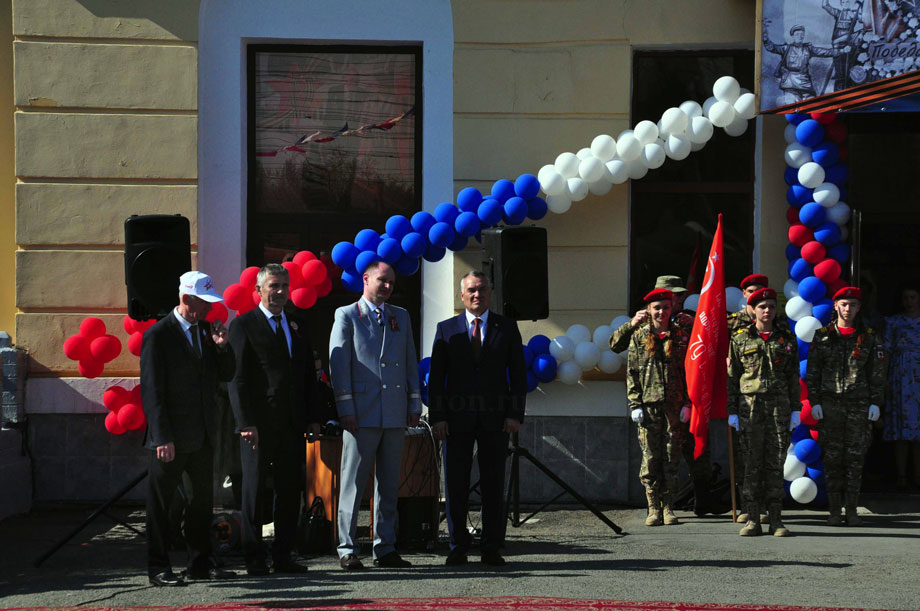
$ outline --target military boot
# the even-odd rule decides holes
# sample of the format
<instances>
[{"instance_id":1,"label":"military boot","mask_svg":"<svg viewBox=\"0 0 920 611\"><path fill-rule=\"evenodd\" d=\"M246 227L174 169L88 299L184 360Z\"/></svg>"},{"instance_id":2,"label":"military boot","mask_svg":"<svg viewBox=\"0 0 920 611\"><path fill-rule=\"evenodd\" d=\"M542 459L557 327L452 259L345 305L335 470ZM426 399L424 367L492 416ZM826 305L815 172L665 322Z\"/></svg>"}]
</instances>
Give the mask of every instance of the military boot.
<instances>
[{"instance_id":1,"label":"military boot","mask_svg":"<svg viewBox=\"0 0 920 611\"><path fill-rule=\"evenodd\" d=\"M827 522L829 526L843 526L844 522L840 513L842 502L841 495L833 493L828 495L828 505L830 514Z\"/></svg>"},{"instance_id":2,"label":"military boot","mask_svg":"<svg viewBox=\"0 0 920 611\"><path fill-rule=\"evenodd\" d=\"M846 494L846 525L853 527L862 525L862 521L859 517L857 512L858 500L858 495Z\"/></svg>"},{"instance_id":3,"label":"military boot","mask_svg":"<svg viewBox=\"0 0 920 611\"><path fill-rule=\"evenodd\" d=\"M769 511L769 533L776 537L784 537L792 535L787 528L785 528L781 520L781 504L771 504Z\"/></svg>"},{"instance_id":4,"label":"military boot","mask_svg":"<svg viewBox=\"0 0 920 611\"><path fill-rule=\"evenodd\" d=\"M746 522L745 526L740 530L739 535L742 536L759 536L763 534L761 524L759 518L760 518L759 507L753 505L748 508L749 519Z\"/></svg>"},{"instance_id":5,"label":"military boot","mask_svg":"<svg viewBox=\"0 0 920 611\"><path fill-rule=\"evenodd\" d=\"M745 524L749 519L749 513L745 511L742 511L742 513L739 513L735 521L738 523Z\"/></svg>"},{"instance_id":6,"label":"military boot","mask_svg":"<svg viewBox=\"0 0 920 611\"><path fill-rule=\"evenodd\" d=\"M674 513L670 504L665 504L663 510L663 521L664 525L676 525L680 524L680 523L677 517Z\"/></svg>"},{"instance_id":7,"label":"military boot","mask_svg":"<svg viewBox=\"0 0 920 611\"><path fill-rule=\"evenodd\" d=\"M645 526L659 526L663 524L663 518L660 500L657 494L651 491L647 491L648 509L648 515L645 521Z\"/></svg>"}]
</instances>

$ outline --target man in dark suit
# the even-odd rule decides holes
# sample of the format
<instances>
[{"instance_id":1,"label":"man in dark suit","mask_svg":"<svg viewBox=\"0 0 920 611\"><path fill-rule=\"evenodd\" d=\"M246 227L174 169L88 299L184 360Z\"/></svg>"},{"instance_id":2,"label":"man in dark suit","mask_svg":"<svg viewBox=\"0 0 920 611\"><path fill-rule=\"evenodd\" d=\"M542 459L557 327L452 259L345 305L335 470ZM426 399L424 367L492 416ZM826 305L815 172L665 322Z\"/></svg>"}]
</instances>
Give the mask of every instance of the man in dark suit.
<instances>
[{"instance_id":1,"label":"man in dark suit","mask_svg":"<svg viewBox=\"0 0 920 611\"><path fill-rule=\"evenodd\" d=\"M491 287L483 272L471 271L460 280L460 296L466 309L463 313L439 323L432 351L429 379L429 415L436 438L443 440L448 524L450 528L450 552L445 563L450 566L465 564L471 536L466 527L471 468L474 441L477 445L482 505L482 521L481 562L491 566L504 566L506 562L499 552L504 542L503 486L509 434L519 430L525 412L526 372L521 337L516 322L490 311Z\"/></svg>"},{"instance_id":2,"label":"man in dark suit","mask_svg":"<svg viewBox=\"0 0 920 611\"><path fill-rule=\"evenodd\" d=\"M223 579L233 577L233 573L216 568L210 561L210 525L212 517L213 451L219 432L219 414L215 399L218 381L227 381L233 376L234 360L225 329L218 321L210 325L205 320L212 303L223 300L214 290L210 276L191 270L180 277L179 305L144 334L140 365L142 402L148 423L144 445L152 451L148 468L147 518L148 572L150 583L159 586L182 586L186 582L172 571L169 559L169 508L184 471L189 475L192 487L186 518L185 536L189 554L188 577L194 579Z\"/></svg>"},{"instance_id":3,"label":"man in dark suit","mask_svg":"<svg viewBox=\"0 0 920 611\"><path fill-rule=\"evenodd\" d=\"M242 544L248 574L266 576L269 572L266 550L262 538L263 511L267 480L271 473L274 489L273 518L275 534L271 552L274 573L304 573L308 569L291 558L295 539L305 456L304 433L320 434L313 352L305 322L283 309L289 297L289 278L287 270L279 264L268 264L258 272L256 288L261 299L258 307L236 318L230 325L230 341L236 357L236 374L230 385L230 400L241 438L242 490Z\"/></svg>"}]
</instances>

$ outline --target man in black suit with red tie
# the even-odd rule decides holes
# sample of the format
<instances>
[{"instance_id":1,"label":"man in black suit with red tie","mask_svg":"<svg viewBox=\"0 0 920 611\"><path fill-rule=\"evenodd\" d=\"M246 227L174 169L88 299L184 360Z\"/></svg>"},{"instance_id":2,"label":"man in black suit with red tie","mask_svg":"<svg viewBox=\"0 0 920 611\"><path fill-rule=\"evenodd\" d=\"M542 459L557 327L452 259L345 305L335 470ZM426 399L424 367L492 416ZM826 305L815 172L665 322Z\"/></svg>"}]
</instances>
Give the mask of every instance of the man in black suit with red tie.
<instances>
[{"instance_id":1,"label":"man in black suit with red tie","mask_svg":"<svg viewBox=\"0 0 920 611\"><path fill-rule=\"evenodd\" d=\"M196 270L180 276L179 305L144 334L140 363L141 394L147 425L144 446L153 451L149 460L146 529L148 552L148 576L151 584L158 586L184 586L186 580L172 572L169 557L169 508L185 471L189 476L193 488L186 491L190 499L185 521L185 537L189 552L188 577L192 579L224 579L234 577L233 573L219 569L210 561L210 526L212 518L213 484L213 449L219 433L219 414L215 399L218 381L228 381L234 373L234 358L228 342L226 329L217 321L209 325L205 320L213 302L222 301L209 276Z\"/></svg>"},{"instance_id":2,"label":"man in black suit with red tie","mask_svg":"<svg viewBox=\"0 0 920 611\"><path fill-rule=\"evenodd\" d=\"M305 458L305 433L319 434L319 409L313 351L305 323L284 309L289 297L289 274L280 264L268 264L258 272L256 288L261 300L258 307L236 318L230 325L230 341L236 357L236 373L230 385L230 400L241 438L242 490L242 543L247 572L251 575L267 575L269 571L267 553L262 541L262 524L273 520L275 533L271 552L273 573L305 573L308 567L294 561L291 556L295 539ZM274 494L272 520L263 520L267 480L270 474L273 482Z\"/></svg>"},{"instance_id":3,"label":"man in black suit with red tie","mask_svg":"<svg viewBox=\"0 0 920 611\"><path fill-rule=\"evenodd\" d=\"M432 351L429 378L429 416L436 439L443 440L448 523L450 528L450 552L446 560L448 566L465 565L471 536L466 527L471 468L474 442L477 446L482 504L481 562L496 567L507 564L499 551L504 542L503 486L509 434L518 431L524 416L526 389L526 369L520 332L515 321L490 311L491 289L488 279L482 272L470 271L460 281L460 296L466 309L463 313L439 323Z\"/></svg>"}]
</instances>

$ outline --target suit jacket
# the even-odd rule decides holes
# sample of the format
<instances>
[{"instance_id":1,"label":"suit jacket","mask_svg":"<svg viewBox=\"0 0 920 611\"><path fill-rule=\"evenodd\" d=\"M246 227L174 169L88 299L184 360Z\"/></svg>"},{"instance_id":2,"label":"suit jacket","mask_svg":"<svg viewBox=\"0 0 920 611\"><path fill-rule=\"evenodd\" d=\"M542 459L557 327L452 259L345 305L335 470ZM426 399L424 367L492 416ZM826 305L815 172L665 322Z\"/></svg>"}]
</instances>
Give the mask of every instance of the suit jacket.
<instances>
[{"instance_id":1,"label":"suit jacket","mask_svg":"<svg viewBox=\"0 0 920 611\"><path fill-rule=\"evenodd\" d=\"M330 339L330 372L339 416L356 416L360 427L405 428L408 414L421 414L421 398L418 375L417 353L408 312L404 309L388 304L383 305L383 326L379 325L362 299L355 303L337 309Z\"/></svg>"},{"instance_id":2,"label":"suit jacket","mask_svg":"<svg viewBox=\"0 0 920 611\"><path fill-rule=\"evenodd\" d=\"M229 387L230 402L239 429L256 426L260 432L291 430L299 434L307 433L310 422L319 422L317 382L312 347L305 322L286 311L291 337L291 350L290 354L278 340L266 315L258 307L232 320L230 327L230 340L236 359L236 373Z\"/></svg>"},{"instance_id":3,"label":"suit jacket","mask_svg":"<svg viewBox=\"0 0 920 611\"><path fill-rule=\"evenodd\" d=\"M142 401L147 423L144 446L150 449L172 442L177 452L190 452L199 449L208 438L212 446L216 443L219 432L219 411L215 401L218 381L228 381L234 374L234 359L232 349L219 350L211 338L209 322L198 322L199 341L202 351L201 358L197 356L174 313L170 312L147 331L143 337L140 367Z\"/></svg>"},{"instance_id":4,"label":"suit jacket","mask_svg":"<svg viewBox=\"0 0 920 611\"><path fill-rule=\"evenodd\" d=\"M474 430L501 431L505 417L523 421L526 395L526 371L521 336L515 321L490 311L484 340L478 361L474 358L464 313L439 323L432 350L429 378L429 415L431 422L446 421L451 432L469 432Z\"/></svg>"}]
</instances>

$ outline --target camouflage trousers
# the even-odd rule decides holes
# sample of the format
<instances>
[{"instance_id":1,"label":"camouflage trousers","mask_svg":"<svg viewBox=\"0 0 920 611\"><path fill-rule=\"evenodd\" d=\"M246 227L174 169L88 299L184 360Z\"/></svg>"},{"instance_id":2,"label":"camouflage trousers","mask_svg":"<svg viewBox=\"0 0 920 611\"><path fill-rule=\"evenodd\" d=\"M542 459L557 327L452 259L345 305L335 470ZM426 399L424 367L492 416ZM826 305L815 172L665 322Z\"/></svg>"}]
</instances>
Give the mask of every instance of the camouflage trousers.
<instances>
[{"instance_id":1,"label":"camouflage trousers","mask_svg":"<svg viewBox=\"0 0 920 611\"><path fill-rule=\"evenodd\" d=\"M744 395L739 418L742 433L740 437L744 459L744 477L742 489L743 507L746 512L759 512L761 508L766 508L775 503L782 503L785 494L784 489L783 467L790 436L788 429L790 420L790 409L787 395L766 394Z\"/></svg>"},{"instance_id":2,"label":"camouflage trousers","mask_svg":"<svg viewBox=\"0 0 920 611\"><path fill-rule=\"evenodd\" d=\"M823 419L818 423L819 441L822 448L827 490L828 494L845 494L849 496L858 496L861 485L864 460L870 436L871 423L868 419L868 400L853 401L828 398L822 403Z\"/></svg>"},{"instance_id":3,"label":"camouflage trousers","mask_svg":"<svg viewBox=\"0 0 920 611\"><path fill-rule=\"evenodd\" d=\"M680 460L685 428L679 421L680 407L659 402L645 405L645 418L638 428L638 437L642 454L642 461L639 474L640 480L645 487L650 505L662 501L669 504L677 491Z\"/></svg>"}]
</instances>

